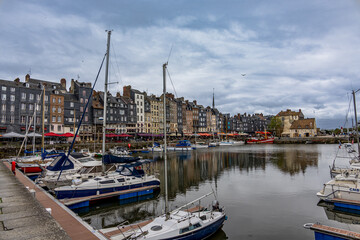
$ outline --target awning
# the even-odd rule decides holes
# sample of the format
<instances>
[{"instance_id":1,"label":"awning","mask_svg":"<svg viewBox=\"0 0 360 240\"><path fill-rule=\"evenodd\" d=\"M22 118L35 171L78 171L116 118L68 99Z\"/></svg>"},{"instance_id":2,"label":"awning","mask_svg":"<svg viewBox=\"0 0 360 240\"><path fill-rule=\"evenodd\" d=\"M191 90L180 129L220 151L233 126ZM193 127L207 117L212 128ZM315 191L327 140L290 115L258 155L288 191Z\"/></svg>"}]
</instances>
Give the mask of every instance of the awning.
<instances>
[{"instance_id":1,"label":"awning","mask_svg":"<svg viewBox=\"0 0 360 240\"><path fill-rule=\"evenodd\" d=\"M42 137L42 135L40 134L38 134L34 132L30 133L29 132L27 136L30 137L35 137L33 136L38 137Z\"/></svg>"},{"instance_id":2,"label":"awning","mask_svg":"<svg viewBox=\"0 0 360 240\"><path fill-rule=\"evenodd\" d=\"M59 137L60 135L53 132L49 132L49 133L44 134L44 136L51 136L49 137L55 136Z\"/></svg>"},{"instance_id":3,"label":"awning","mask_svg":"<svg viewBox=\"0 0 360 240\"><path fill-rule=\"evenodd\" d=\"M63 134L59 135L62 137L74 137L74 134L70 133L65 133Z\"/></svg>"},{"instance_id":4,"label":"awning","mask_svg":"<svg viewBox=\"0 0 360 240\"><path fill-rule=\"evenodd\" d=\"M13 138L14 137L21 138L26 137L24 135L17 133L13 132L9 132L11 133L2 134L4 135L1 137L8 138Z\"/></svg>"}]
</instances>

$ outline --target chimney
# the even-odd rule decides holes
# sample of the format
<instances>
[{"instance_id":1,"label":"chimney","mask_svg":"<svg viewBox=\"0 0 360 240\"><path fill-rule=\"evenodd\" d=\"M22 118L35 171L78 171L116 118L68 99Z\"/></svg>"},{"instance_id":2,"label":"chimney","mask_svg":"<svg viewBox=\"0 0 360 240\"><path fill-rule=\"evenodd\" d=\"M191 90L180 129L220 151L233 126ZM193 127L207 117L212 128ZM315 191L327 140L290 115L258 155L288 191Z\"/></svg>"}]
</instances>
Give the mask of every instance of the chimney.
<instances>
[{"instance_id":1,"label":"chimney","mask_svg":"<svg viewBox=\"0 0 360 240\"><path fill-rule=\"evenodd\" d=\"M124 86L123 89L123 96L129 98L131 98L131 93L130 95L131 89L131 85L127 86Z\"/></svg>"},{"instance_id":2,"label":"chimney","mask_svg":"<svg viewBox=\"0 0 360 240\"><path fill-rule=\"evenodd\" d=\"M120 98L121 96L120 92L117 92L116 95L117 98Z\"/></svg>"},{"instance_id":3,"label":"chimney","mask_svg":"<svg viewBox=\"0 0 360 240\"><path fill-rule=\"evenodd\" d=\"M17 78L13 81L16 82L17 84L21 81L19 80L21 79Z\"/></svg>"},{"instance_id":4,"label":"chimney","mask_svg":"<svg viewBox=\"0 0 360 240\"><path fill-rule=\"evenodd\" d=\"M28 73L25 77L25 82L28 82L30 79L30 75Z\"/></svg>"},{"instance_id":5,"label":"chimney","mask_svg":"<svg viewBox=\"0 0 360 240\"><path fill-rule=\"evenodd\" d=\"M299 113L301 113L301 109L299 109Z\"/></svg>"},{"instance_id":6,"label":"chimney","mask_svg":"<svg viewBox=\"0 0 360 240\"><path fill-rule=\"evenodd\" d=\"M195 100L193 100L193 102L196 106L197 105L197 101Z\"/></svg>"},{"instance_id":7,"label":"chimney","mask_svg":"<svg viewBox=\"0 0 360 240\"><path fill-rule=\"evenodd\" d=\"M66 79L64 78L63 77L60 81L61 84L64 89L66 89Z\"/></svg>"}]
</instances>

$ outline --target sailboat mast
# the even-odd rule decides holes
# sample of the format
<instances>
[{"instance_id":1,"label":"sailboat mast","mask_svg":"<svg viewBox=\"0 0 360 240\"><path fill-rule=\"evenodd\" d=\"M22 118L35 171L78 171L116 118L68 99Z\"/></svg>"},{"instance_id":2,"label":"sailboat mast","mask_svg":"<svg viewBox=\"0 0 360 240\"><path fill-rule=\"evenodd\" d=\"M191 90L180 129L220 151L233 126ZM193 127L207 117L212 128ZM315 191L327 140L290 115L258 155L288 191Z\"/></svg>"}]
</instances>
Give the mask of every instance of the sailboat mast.
<instances>
[{"instance_id":1,"label":"sailboat mast","mask_svg":"<svg viewBox=\"0 0 360 240\"><path fill-rule=\"evenodd\" d=\"M45 120L45 85L43 85L43 98L42 115L42 142L41 153L44 153L45 152L44 147L44 142L45 126L45 122L44 124ZM35 128L34 131L35 133Z\"/></svg>"},{"instance_id":2,"label":"sailboat mast","mask_svg":"<svg viewBox=\"0 0 360 240\"><path fill-rule=\"evenodd\" d=\"M164 169L165 179L165 213L168 218L168 191L167 172L167 138L166 119L166 96L165 98L166 92L166 71L167 63L166 63L164 64L163 65L163 110L163 118L164 138L164 165L165 171Z\"/></svg>"},{"instance_id":3,"label":"sailboat mast","mask_svg":"<svg viewBox=\"0 0 360 240\"><path fill-rule=\"evenodd\" d=\"M355 96L356 92L358 92L360 89L356 91L353 90L352 92L353 96L354 106L355 122L356 132L356 137L358 145L358 156L360 156L360 145L359 140L358 125L357 115L356 106L356 100Z\"/></svg>"},{"instance_id":4,"label":"sailboat mast","mask_svg":"<svg viewBox=\"0 0 360 240\"><path fill-rule=\"evenodd\" d=\"M105 81L104 94L104 98L103 125L103 134L102 151L102 155L104 159L105 152L105 148L106 130L106 121L107 105L107 101L108 75L109 56L110 44L111 30L108 30L107 46L106 59ZM105 171L105 165L103 160L102 163L102 172L104 175Z\"/></svg>"}]
</instances>

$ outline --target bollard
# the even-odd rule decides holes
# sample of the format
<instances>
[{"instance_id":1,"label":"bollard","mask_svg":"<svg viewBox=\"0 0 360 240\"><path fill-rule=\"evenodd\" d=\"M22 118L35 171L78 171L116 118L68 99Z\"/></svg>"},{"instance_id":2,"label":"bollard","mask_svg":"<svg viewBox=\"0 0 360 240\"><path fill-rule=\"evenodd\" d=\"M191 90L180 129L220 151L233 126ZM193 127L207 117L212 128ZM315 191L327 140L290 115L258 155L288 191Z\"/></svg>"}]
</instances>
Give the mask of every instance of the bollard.
<instances>
[{"instance_id":1,"label":"bollard","mask_svg":"<svg viewBox=\"0 0 360 240\"><path fill-rule=\"evenodd\" d=\"M29 191L34 198L35 196L36 191L34 189L30 189Z\"/></svg>"},{"instance_id":2,"label":"bollard","mask_svg":"<svg viewBox=\"0 0 360 240\"><path fill-rule=\"evenodd\" d=\"M52 210L51 208L46 208L46 210L51 216Z\"/></svg>"}]
</instances>

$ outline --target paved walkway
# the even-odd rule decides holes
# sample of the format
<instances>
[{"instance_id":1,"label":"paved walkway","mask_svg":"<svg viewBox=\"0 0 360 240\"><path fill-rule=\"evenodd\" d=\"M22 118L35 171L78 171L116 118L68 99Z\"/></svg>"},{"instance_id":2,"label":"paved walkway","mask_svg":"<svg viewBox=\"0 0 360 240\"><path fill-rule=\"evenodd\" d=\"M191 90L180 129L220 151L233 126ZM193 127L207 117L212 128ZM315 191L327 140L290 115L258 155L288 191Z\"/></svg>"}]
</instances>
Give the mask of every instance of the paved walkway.
<instances>
[{"instance_id":1,"label":"paved walkway","mask_svg":"<svg viewBox=\"0 0 360 240\"><path fill-rule=\"evenodd\" d=\"M17 174L16 177L23 186L27 186L35 191L35 195L38 202L44 208L51 208L51 215L53 218L54 222L58 223L63 229L69 237L65 239L84 240L90 240L105 239L103 236L86 223L84 222L70 210L64 206L41 188L36 185L30 180L17 170ZM56 235L56 239L64 239ZM10 168L10 165L6 165L5 168ZM5 164L0 164L3 168L4 165ZM1 236L1 231L0 234L0 240L2 239ZM44 238L47 239L52 239L50 238ZM10 172L10 177L12 174ZM1 172L0 175L1 178Z\"/></svg>"},{"instance_id":2,"label":"paved walkway","mask_svg":"<svg viewBox=\"0 0 360 240\"><path fill-rule=\"evenodd\" d=\"M32 239L36 240L45 239L71 239L67 234L48 212L39 204L25 187L24 185L17 180L9 169L0 161L0 239L8 240L25 239Z\"/></svg>"}]
</instances>

